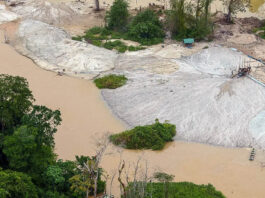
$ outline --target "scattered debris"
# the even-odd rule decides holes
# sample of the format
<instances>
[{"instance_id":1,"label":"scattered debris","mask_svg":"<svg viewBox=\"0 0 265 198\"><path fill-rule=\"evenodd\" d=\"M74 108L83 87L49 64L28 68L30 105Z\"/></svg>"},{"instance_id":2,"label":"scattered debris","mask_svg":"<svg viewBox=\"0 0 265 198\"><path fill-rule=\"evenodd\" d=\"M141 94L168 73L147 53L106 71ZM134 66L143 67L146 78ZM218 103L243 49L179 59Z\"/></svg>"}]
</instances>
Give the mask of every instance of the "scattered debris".
<instances>
[{"instance_id":1,"label":"scattered debris","mask_svg":"<svg viewBox=\"0 0 265 198\"><path fill-rule=\"evenodd\" d=\"M252 148L249 159L250 161L254 161L255 155L256 155L255 148Z\"/></svg>"},{"instance_id":2,"label":"scattered debris","mask_svg":"<svg viewBox=\"0 0 265 198\"><path fill-rule=\"evenodd\" d=\"M251 67L248 67L244 68L239 68L237 75L238 79L240 77L247 76L251 71Z\"/></svg>"}]
</instances>

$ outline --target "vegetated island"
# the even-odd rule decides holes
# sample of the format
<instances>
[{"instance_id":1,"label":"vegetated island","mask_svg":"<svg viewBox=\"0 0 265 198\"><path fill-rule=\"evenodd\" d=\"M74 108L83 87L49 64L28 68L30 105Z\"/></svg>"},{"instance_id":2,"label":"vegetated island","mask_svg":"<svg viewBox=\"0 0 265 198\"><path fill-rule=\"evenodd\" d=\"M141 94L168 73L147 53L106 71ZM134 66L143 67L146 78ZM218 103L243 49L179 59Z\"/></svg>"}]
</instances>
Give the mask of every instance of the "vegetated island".
<instances>
[{"instance_id":1,"label":"vegetated island","mask_svg":"<svg viewBox=\"0 0 265 198\"><path fill-rule=\"evenodd\" d=\"M104 77L96 78L94 81L95 85L100 89L106 88L109 89L115 89L124 85L125 85L128 79L123 75L119 75L111 74L110 75L102 76Z\"/></svg>"},{"instance_id":2,"label":"vegetated island","mask_svg":"<svg viewBox=\"0 0 265 198\"><path fill-rule=\"evenodd\" d=\"M161 124L157 118L154 124L142 126L138 126L130 130L125 131L121 133L112 135L110 136L110 140L113 144L118 145L124 147L128 149L143 149L162 150L167 142L173 141L173 138L176 134L176 126L172 124L166 122Z\"/></svg>"}]
</instances>

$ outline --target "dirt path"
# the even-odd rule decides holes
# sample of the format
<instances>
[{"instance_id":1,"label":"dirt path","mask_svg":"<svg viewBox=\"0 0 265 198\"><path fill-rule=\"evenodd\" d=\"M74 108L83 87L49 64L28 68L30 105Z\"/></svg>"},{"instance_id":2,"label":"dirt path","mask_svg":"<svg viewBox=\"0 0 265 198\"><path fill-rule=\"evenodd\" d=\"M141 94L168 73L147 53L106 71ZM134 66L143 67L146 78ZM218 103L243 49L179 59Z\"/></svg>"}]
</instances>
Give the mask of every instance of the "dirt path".
<instances>
[{"instance_id":1,"label":"dirt path","mask_svg":"<svg viewBox=\"0 0 265 198\"><path fill-rule=\"evenodd\" d=\"M56 151L61 159L73 159L75 155L92 155L94 150L93 140L107 131L112 132L116 132L121 131L125 128L121 122L115 119L102 100L98 89L94 86L92 82L65 76L57 76L55 73L43 70L36 66L32 61L25 57L20 55L11 47L3 43L3 34L0 30L0 73L23 76L27 79L38 104L42 104L54 109L60 109L62 115L63 121L55 137L56 143ZM260 162L264 161L265 153L258 151L256 160L253 162L248 162L249 153L249 149L231 149L191 143L181 142L175 142L168 145L166 150L159 152L145 151L143 158L147 160L149 165L153 169L159 169L175 175L176 181L191 181L200 184L212 183L217 189L222 191L229 198L264 198L265 173L264 169L260 166ZM110 174L116 168L119 161L119 154L112 154L105 157L102 163L102 167ZM127 163L131 162L135 162L139 155L143 155L143 152L129 151L124 151L123 156ZM114 182L114 194L118 194L119 190L117 182ZM109 151L116 152L112 147Z\"/></svg>"}]
</instances>

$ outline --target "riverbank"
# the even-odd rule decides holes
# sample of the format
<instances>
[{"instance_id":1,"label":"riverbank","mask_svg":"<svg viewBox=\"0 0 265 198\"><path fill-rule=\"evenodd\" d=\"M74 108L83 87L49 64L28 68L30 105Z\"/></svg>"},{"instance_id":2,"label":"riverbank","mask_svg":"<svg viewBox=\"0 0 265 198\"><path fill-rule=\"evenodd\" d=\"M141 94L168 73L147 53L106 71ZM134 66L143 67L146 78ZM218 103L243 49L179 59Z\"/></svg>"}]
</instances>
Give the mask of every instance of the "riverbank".
<instances>
[{"instance_id":1,"label":"riverbank","mask_svg":"<svg viewBox=\"0 0 265 198\"><path fill-rule=\"evenodd\" d=\"M3 36L1 32L0 55L0 73L23 76L29 81L29 85L36 99L37 104L42 104L53 109L60 109L63 121L55 137L56 145L56 151L59 157L65 159L74 159L74 155L93 155L95 148L93 141L107 132L119 132L125 129L124 125L114 117L101 99L100 91L89 81L66 76L57 76L56 73L43 70L37 66L29 59L20 55L11 47L4 43ZM258 151L256 160L253 162L248 161L250 150L243 148L237 148L233 149L200 144L176 141L170 144L165 150L157 152L149 151L144 152L136 151L123 151L123 158L127 163L136 161L139 156L143 154L143 159L147 160L150 168L151 169L161 170L175 175L176 181L190 181L199 184L203 184L212 183L217 189L221 191L229 198L251 198L249 197L262 198L265 196L264 188L265 178L265 172L261 165L264 160L265 153ZM105 157L102 163L102 167L110 174L118 167L119 157L115 147L110 147L108 153L113 153ZM114 182L113 194L118 194L119 190L118 183Z\"/></svg>"}]
</instances>

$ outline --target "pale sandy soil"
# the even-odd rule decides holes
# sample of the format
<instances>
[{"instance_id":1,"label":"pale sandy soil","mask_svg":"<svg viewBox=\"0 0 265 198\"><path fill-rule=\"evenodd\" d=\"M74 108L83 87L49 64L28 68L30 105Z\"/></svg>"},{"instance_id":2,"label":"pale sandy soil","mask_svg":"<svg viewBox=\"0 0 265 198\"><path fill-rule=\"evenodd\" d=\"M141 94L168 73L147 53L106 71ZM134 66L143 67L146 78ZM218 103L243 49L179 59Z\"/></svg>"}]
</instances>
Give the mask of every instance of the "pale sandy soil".
<instances>
[{"instance_id":1,"label":"pale sandy soil","mask_svg":"<svg viewBox=\"0 0 265 198\"><path fill-rule=\"evenodd\" d=\"M118 132L124 130L125 126L113 116L102 100L98 89L94 86L92 82L65 76L58 76L54 73L43 70L36 66L32 61L25 57L20 55L11 47L3 43L3 32L0 31L0 73L23 76L29 81L30 88L33 92L38 104L42 104L54 109L60 109L62 115L63 121L55 137L56 143L56 151L61 159L73 159L75 155L93 155L95 147L92 141L106 132ZM157 169L162 170L175 175L176 181L191 181L200 184L212 183L217 189L222 191L229 198L265 198L264 186L265 182L265 172L261 165L264 160L265 153L258 151L256 160L253 162L248 162L249 150L244 148L232 149L185 142L175 142L168 145L165 150L159 152L145 151L143 158L147 160L151 170ZM105 157L102 163L102 167L110 174L116 169L119 161L119 154L112 154ZM123 156L127 163L135 161L142 152L130 151L124 151ZM118 195L118 186L116 181L114 184L114 193ZM110 148L109 151L113 153L116 149Z\"/></svg>"},{"instance_id":2,"label":"pale sandy soil","mask_svg":"<svg viewBox=\"0 0 265 198\"><path fill-rule=\"evenodd\" d=\"M245 12L238 13L236 17L249 17L254 16L260 18L265 18L264 8L261 7L265 5L265 0L250 0L251 7ZM131 9L139 9L144 7L148 7L149 3L164 6L167 8L171 7L170 6L170 0L128 0L129 5ZM214 0L211 6L211 10L212 12L219 11L226 12L226 10L223 5L223 2L220 0ZM101 0L100 3L101 7L105 9L110 7L114 1L115 0ZM49 0L50 2L57 3L68 3L74 1L72 0ZM92 6L94 5L94 0L82 0L80 1L85 2Z\"/></svg>"}]
</instances>

